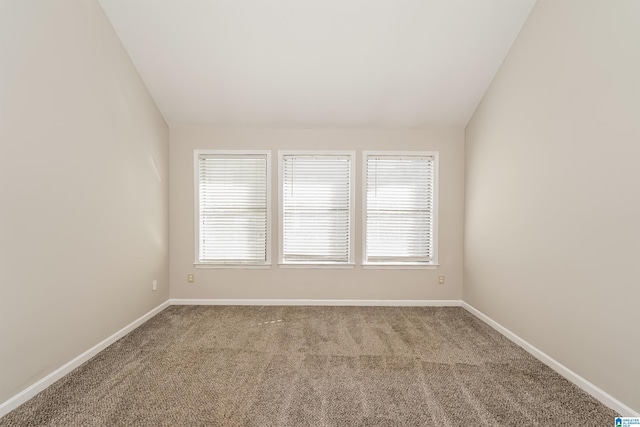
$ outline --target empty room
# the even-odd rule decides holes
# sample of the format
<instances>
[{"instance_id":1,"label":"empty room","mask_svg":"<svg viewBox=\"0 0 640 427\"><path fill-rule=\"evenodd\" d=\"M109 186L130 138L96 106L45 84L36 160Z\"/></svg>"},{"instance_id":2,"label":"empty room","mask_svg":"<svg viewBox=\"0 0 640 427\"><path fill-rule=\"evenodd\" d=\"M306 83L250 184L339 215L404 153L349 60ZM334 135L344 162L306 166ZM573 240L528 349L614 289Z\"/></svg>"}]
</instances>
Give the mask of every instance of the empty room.
<instances>
[{"instance_id":1,"label":"empty room","mask_svg":"<svg viewBox=\"0 0 640 427\"><path fill-rule=\"evenodd\" d=\"M640 165L640 0L0 0L0 426L601 426L640 426Z\"/></svg>"}]
</instances>

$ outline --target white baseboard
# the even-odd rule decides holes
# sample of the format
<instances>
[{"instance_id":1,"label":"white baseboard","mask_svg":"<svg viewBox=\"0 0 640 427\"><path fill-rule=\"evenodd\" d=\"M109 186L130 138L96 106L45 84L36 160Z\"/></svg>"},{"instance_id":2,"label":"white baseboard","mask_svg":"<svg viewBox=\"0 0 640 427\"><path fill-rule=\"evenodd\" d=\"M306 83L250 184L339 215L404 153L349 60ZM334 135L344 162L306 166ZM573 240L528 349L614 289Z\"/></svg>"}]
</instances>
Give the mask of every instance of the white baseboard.
<instances>
[{"instance_id":1,"label":"white baseboard","mask_svg":"<svg viewBox=\"0 0 640 427\"><path fill-rule=\"evenodd\" d=\"M30 399L87 361L98 353L142 324L170 305L267 305L332 306L437 306L456 307L461 306L469 312L495 329L503 335L524 349L546 365L607 406L624 416L640 417L640 414L577 374L467 303L459 300L337 300L293 299L170 299L123 328L24 390L6 401L0 404L0 418Z\"/></svg>"},{"instance_id":2,"label":"white baseboard","mask_svg":"<svg viewBox=\"0 0 640 427\"><path fill-rule=\"evenodd\" d=\"M169 306L169 300L165 302L142 316L123 328L54 371L16 395L4 402L0 404L0 417L2 417L26 402L51 385L84 363L116 341L144 323L151 318L164 309Z\"/></svg>"},{"instance_id":3,"label":"white baseboard","mask_svg":"<svg viewBox=\"0 0 640 427\"><path fill-rule=\"evenodd\" d=\"M622 416L635 417L639 417L640 414L624 404L557 361L503 326L475 308L467 303L463 301L462 307L481 320L521 347L543 363L574 384Z\"/></svg>"},{"instance_id":4,"label":"white baseboard","mask_svg":"<svg viewBox=\"0 0 640 427\"><path fill-rule=\"evenodd\" d=\"M449 307L456 306L461 306L461 300L355 300L339 299L335 300L313 299L170 299L171 305L250 305L275 306L279 305L286 306L435 306L445 306Z\"/></svg>"}]
</instances>

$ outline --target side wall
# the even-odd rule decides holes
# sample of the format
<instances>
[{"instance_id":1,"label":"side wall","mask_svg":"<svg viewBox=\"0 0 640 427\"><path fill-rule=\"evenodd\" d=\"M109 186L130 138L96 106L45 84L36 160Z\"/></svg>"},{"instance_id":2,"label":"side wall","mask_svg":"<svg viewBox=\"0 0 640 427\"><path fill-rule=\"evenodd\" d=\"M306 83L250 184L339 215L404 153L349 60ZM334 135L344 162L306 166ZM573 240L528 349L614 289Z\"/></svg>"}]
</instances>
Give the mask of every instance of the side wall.
<instances>
[{"instance_id":1,"label":"side wall","mask_svg":"<svg viewBox=\"0 0 640 427\"><path fill-rule=\"evenodd\" d=\"M170 157L171 179L171 298L228 299L341 299L460 300L462 287L463 154L464 134L462 130L417 131L371 130L217 130L205 128L171 129ZM249 149L272 150L272 267L268 270L226 269L194 269L194 186L193 149ZM436 150L440 152L439 255L440 267L436 270L366 270L361 267L362 247L362 150ZM355 239L355 260L357 264L354 269L295 269L278 267L278 167L277 158L279 149L324 150L356 150ZM187 283L187 273L195 273L195 284ZM446 284L438 285L437 275L446 275Z\"/></svg>"},{"instance_id":2,"label":"side wall","mask_svg":"<svg viewBox=\"0 0 640 427\"><path fill-rule=\"evenodd\" d=\"M0 7L1 70L0 161L0 404L167 300L169 296L168 265L168 128L96 0L2 0ZM153 279L158 280L158 291L152 292Z\"/></svg>"},{"instance_id":3,"label":"side wall","mask_svg":"<svg viewBox=\"0 0 640 427\"><path fill-rule=\"evenodd\" d=\"M597 1L569 0L539 0L466 130L465 262L463 300L634 410L640 410L638 316L640 296L640 197L638 192L640 147L640 2L633 0Z\"/></svg>"}]
</instances>

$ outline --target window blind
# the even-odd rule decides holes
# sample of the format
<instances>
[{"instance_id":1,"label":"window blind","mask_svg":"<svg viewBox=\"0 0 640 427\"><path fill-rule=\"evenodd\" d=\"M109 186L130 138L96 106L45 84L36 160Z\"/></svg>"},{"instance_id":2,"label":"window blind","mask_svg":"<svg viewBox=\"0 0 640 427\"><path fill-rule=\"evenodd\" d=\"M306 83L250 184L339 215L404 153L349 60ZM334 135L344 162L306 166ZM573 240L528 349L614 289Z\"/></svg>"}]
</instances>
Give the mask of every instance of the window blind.
<instances>
[{"instance_id":1,"label":"window blind","mask_svg":"<svg viewBox=\"0 0 640 427\"><path fill-rule=\"evenodd\" d=\"M282 155L282 262L293 262L346 263L350 262L351 198L351 155Z\"/></svg>"},{"instance_id":2,"label":"window blind","mask_svg":"<svg viewBox=\"0 0 640 427\"><path fill-rule=\"evenodd\" d=\"M435 160L433 156L408 156L370 155L366 158L366 262L392 263L403 262L430 264L433 259L434 213L434 188Z\"/></svg>"},{"instance_id":3,"label":"window blind","mask_svg":"<svg viewBox=\"0 0 640 427\"><path fill-rule=\"evenodd\" d=\"M200 154L198 158L199 170L199 263L266 263L267 257L267 155L252 155Z\"/></svg>"}]
</instances>

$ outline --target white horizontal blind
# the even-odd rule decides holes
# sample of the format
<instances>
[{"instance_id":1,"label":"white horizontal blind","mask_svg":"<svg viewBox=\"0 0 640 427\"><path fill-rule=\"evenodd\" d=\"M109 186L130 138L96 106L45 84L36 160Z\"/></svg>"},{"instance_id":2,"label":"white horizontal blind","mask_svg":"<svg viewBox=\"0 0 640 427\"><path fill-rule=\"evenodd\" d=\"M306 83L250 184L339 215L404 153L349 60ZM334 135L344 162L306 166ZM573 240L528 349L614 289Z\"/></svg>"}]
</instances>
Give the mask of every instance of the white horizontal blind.
<instances>
[{"instance_id":1,"label":"white horizontal blind","mask_svg":"<svg viewBox=\"0 0 640 427\"><path fill-rule=\"evenodd\" d=\"M434 212L434 182L435 160L433 156L410 156L368 155L366 159L366 262L404 262L429 264L433 260Z\"/></svg>"},{"instance_id":2,"label":"white horizontal blind","mask_svg":"<svg viewBox=\"0 0 640 427\"><path fill-rule=\"evenodd\" d=\"M282 245L282 254L283 262L309 262L346 263L350 262L351 194L351 157L347 155L282 155L282 224L283 228Z\"/></svg>"},{"instance_id":3,"label":"white horizontal blind","mask_svg":"<svg viewBox=\"0 0 640 427\"><path fill-rule=\"evenodd\" d=\"M267 262L267 155L229 154L200 154L198 158L199 170L199 219L200 223L199 244L199 263L249 263L258 264Z\"/></svg>"}]
</instances>

